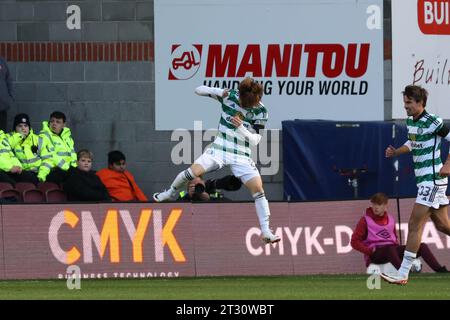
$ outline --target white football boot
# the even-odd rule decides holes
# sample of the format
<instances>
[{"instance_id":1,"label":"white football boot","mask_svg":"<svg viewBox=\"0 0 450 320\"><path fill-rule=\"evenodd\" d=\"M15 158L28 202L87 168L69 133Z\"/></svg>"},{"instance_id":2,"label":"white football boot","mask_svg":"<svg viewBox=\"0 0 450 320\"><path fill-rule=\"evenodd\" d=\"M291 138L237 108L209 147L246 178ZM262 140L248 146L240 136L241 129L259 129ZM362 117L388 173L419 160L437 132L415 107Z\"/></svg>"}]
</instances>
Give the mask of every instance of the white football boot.
<instances>
[{"instance_id":1,"label":"white football boot","mask_svg":"<svg viewBox=\"0 0 450 320\"><path fill-rule=\"evenodd\" d=\"M155 202L174 201L178 198L178 193L173 189L171 188L162 192L156 193L153 194L153 199Z\"/></svg>"},{"instance_id":2,"label":"white football boot","mask_svg":"<svg viewBox=\"0 0 450 320\"><path fill-rule=\"evenodd\" d=\"M262 240L263 242L268 244L271 243L276 243L280 241L281 239L280 237L272 233L271 230L269 230L267 231L262 233Z\"/></svg>"},{"instance_id":3,"label":"white football boot","mask_svg":"<svg viewBox=\"0 0 450 320\"><path fill-rule=\"evenodd\" d=\"M404 285L406 285L408 281L408 277L405 277L401 275L397 272L392 272L394 273L381 273L381 275L382 279L391 284Z\"/></svg>"}]
</instances>

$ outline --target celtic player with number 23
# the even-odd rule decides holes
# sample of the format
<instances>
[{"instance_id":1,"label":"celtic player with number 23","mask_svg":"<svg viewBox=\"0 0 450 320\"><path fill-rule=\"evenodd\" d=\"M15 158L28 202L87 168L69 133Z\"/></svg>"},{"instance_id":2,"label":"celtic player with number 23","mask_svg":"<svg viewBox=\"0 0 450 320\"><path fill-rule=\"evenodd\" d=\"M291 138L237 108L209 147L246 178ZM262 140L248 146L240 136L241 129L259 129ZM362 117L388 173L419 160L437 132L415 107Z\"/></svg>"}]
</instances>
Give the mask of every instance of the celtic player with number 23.
<instances>
[{"instance_id":1,"label":"celtic player with number 23","mask_svg":"<svg viewBox=\"0 0 450 320\"><path fill-rule=\"evenodd\" d=\"M218 101L221 105L222 110L218 130L218 134L211 146L197 159L191 167L179 173L168 190L153 195L153 199L157 202L175 200L180 190L185 186L187 182L208 172L213 171L229 166L232 172L249 190L254 198L256 210L262 233L262 240L267 243L275 243L280 241L280 237L272 233L269 226L270 211L268 202L265 196L261 176L252 159L250 146L256 146L262 138L258 131L263 129L268 118L267 110L261 102L263 91L262 85L251 78L246 78L240 82L238 90L232 90L200 86L194 91L201 96L208 96Z\"/></svg>"},{"instance_id":2,"label":"celtic player with number 23","mask_svg":"<svg viewBox=\"0 0 450 320\"><path fill-rule=\"evenodd\" d=\"M446 195L447 183L450 172L450 155L448 155L445 164L442 164L440 153L442 138L450 142L450 130L446 127L441 118L429 113L425 110L428 94L426 90L416 85L405 86L403 93L404 106L408 115L407 122L408 139L406 143L397 149L392 146L386 148L386 157L394 157L405 153L412 152L418 193L409 221L406 247L400 269L395 274L381 274L383 279L393 284L406 284L412 263L415 258L420 245L423 229L428 217L432 220L438 230L450 236L450 226L447 208L449 201Z\"/></svg>"}]
</instances>

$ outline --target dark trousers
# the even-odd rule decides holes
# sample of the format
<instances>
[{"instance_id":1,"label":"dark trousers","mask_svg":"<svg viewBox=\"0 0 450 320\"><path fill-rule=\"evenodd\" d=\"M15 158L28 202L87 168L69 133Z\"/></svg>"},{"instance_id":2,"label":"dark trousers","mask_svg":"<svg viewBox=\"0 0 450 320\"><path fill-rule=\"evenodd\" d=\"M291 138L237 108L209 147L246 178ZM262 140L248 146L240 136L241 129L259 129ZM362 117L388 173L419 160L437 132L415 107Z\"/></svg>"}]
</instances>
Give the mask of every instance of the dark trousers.
<instances>
[{"instance_id":1,"label":"dark trousers","mask_svg":"<svg viewBox=\"0 0 450 320\"><path fill-rule=\"evenodd\" d=\"M52 182L57 184L60 185L64 183L68 176L68 171L65 171L59 168L60 167L54 167L48 175L46 179L47 182Z\"/></svg>"},{"instance_id":2,"label":"dark trousers","mask_svg":"<svg viewBox=\"0 0 450 320\"><path fill-rule=\"evenodd\" d=\"M393 245L388 245L386 246L378 247L375 251L370 258L371 262L377 264L382 264L390 262L396 269L399 269L401 265L405 248L405 246ZM417 253L417 257L422 257L425 262L435 271L437 271L442 268L429 248L425 243L421 243L420 247Z\"/></svg>"},{"instance_id":3,"label":"dark trousers","mask_svg":"<svg viewBox=\"0 0 450 320\"><path fill-rule=\"evenodd\" d=\"M0 171L0 182L5 182L9 183L14 186L18 182L30 182L36 184L39 182L36 173L31 171L23 171L19 174L16 174L8 172Z\"/></svg>"},{"instance_id":4,"label":"dark trousers","mask_svg":"<svg viewBox=\"0 0 450 320\"><path fill-rule=\"evenodd\" d=\"M5 111L0 111L0 129L4 131L4 132L8 132L10 130L7 130L7 112Z\"/></svg>"}]
</instances>

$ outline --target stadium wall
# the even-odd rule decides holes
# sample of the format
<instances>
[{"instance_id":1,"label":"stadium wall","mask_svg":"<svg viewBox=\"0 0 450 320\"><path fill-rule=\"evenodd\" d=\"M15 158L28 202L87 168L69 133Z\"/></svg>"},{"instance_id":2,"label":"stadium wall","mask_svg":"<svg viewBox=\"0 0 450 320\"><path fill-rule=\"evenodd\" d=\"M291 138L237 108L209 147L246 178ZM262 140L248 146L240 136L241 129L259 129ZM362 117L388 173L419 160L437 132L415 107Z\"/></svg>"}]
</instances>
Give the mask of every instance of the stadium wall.
<instances>
[{"instance_id":1,"label":"stadium wall","mask_svg":"<svg viewBox=\"0 0 450 320\"><path fill-rule=\"evenodd\" d=\"M78 266L81 278L131 278L262 275L349 274L366 273L362 254L351 249L350 240L352 231L367 205L367 201L330 201L297 203L277 202L272 204L272 226L283 241L274 245L262 245L253 203L196 204L186 203L149 204L123 203L103 204L1 205L0 270L0 279L60 279L73 274L68 270L68 266ZM423 238L442 264L450 265L450 238L439 235L432 224L427 224ZM402 239L406 239L407 220L414 199L402 199L400 203ZM398 216L396 202L391 200L389 210L394 216ZM425 265L424 273L431 270Z\"/></svg>"}]
</instances>

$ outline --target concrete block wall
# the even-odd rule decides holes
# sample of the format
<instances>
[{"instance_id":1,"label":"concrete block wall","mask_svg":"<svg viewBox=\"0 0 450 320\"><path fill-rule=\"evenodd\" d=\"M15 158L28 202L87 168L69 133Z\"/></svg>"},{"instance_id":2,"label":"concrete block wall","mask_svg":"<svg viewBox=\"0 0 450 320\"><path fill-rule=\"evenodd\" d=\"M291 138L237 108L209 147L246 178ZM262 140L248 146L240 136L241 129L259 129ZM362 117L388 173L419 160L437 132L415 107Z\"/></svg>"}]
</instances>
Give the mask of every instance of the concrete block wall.
<instances>
[{"instance_id":1,"label":"concrete block wall","mask_svg":"<svg viewBox=\"0 0 450 320\"><path fill-rule=\"evenodd\" d=\"M15 81L16 105L8 114L10 127L15 113L24 112L30 115L33 128L39 132L42 121L47 120L50 113L55 110L64 111L68 117L68 125L72 130L77 149L87 148L95 153L94 168L99 169L106 166L106 154L113 149L123 150L127 157L128 167L147 196L168 186L178 172L188 165L174 165L170 157L172 148L179 142L171 140L171 131L154 131L155 96L153 47L154 43L154 27L153 0L94 0L76 1L54 0L1 0L0 5L0 54L6 56ZM283 175L281 139L280 134L278 174L263 176L265 187L269 200L283 200ZM66 27L67 7L74 4L81 8L81 30L70 30ZM390 91L390 57L385 51L385 74L386 78L385 99L385 116L389 121L392 95ZM390 0L384 0L385 12L385 44L390 42ZM226 195L235 200L252 200L245 189ZM209 175L209 177L220 177L229 171Z\"/></svg>"}]
</instances>

